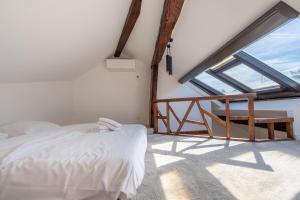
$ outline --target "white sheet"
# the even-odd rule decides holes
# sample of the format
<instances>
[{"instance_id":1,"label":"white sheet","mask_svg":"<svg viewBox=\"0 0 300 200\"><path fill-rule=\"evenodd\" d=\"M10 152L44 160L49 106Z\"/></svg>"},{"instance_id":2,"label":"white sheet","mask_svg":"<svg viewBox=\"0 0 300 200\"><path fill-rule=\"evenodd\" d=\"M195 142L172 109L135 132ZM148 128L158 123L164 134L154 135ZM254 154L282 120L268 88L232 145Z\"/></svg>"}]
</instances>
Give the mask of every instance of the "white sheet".
<instances>
[{"instance_id":1,"label":"white sheet","mask_svg":"<svg viewBox=\"0 0 300 200\"><path fill-rule=\"evenodd\" d=\"M0 141L0 200L48 200L83 199L116 200L122 191L129 198L135 195L136 190L141 183L144 175L144 158L147 144L146 127L139 125L125 125L119 130L114 132L102 133L84 133L69 126L56 132L30 135L24 135L9 139Z\"/></svg>"},{"instance_id":2,"label":"white sheet","mask_svg":"<svg viewBox=\"0 0 300 200\"><path fill-rule=\"evenodd\" d=\"M4 133L1 133L0 131L0 140L3 140L8 138L8 134Z\"/></svg>"},{"instance_id":3,"label":"white sheet","mask_svg":"<svg viewBox=\"0 0 300 200\"><path fill-rule=\"evenodd\" d=\"M19 121L17 122L9 123L1 126L0 128L0 132L5 133L7 134L9 138L12 137L19 136L25 134L33 134L46 131L53 131L58 130L62 127L58 125L50 122L44 121Z\"/></svg>"}]
</instances>

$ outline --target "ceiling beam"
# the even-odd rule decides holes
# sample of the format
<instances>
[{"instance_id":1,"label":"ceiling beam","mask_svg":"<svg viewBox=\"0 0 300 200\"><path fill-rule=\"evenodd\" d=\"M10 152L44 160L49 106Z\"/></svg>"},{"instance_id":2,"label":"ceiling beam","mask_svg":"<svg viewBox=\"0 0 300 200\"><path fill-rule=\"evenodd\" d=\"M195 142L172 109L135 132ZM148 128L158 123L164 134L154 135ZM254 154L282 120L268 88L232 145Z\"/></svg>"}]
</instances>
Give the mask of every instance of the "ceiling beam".
<instances>
[{"instance_id":1,"label":"ceiling beam","mask_svg":"<svg viewBox=\"0 0 300 200\"><path fill-rule=\"evenodd\" d=\"M161 60L164 53L167 45L171 37L172 32L178 19L183 6L184 0L165 0L164 7L161 19L160 27L158 37L156 43L155 49L152 61L152 66L154 65L158 65Z\"/></svg>"},{"instance_id":2,"label":"ceiling beam","mask_svg":"<svg viewBox=\"0 0 300 200\"><path fill-rule=\"evenodd\" d=\"M118 45L115 51L114 57L120 57L120 56L133 29L140 14L141 7L142 3L142 0L132 0L126 20L123 28L122 33L119 40Z\"/></svg>"},{"instance_id":3,"label":"ceiling beam","mask_svg":"<svg viewBox=\"0 0 300 200\"><path fill-rule=\"evenodd\" d=\"M158 66L164 54L167 45L171 37L172 32L178 19L181 12L183 6L184 0L165 0L163 11L161 18L159 33L157 39L154 53L151 66L152 67L151 82L150 107L151 105L150 112L150 126L153 127L154 120L152 106L152 102L157 99L157 95L158 73Z\"/></svg>"}]
</instances>

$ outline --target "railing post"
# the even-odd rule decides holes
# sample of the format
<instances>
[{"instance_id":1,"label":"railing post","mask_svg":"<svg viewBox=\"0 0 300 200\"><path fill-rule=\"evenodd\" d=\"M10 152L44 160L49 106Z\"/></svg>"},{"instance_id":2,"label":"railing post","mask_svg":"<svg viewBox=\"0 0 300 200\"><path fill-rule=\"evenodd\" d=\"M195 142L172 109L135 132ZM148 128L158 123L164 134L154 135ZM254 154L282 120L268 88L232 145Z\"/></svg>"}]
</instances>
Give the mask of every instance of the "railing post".
<instances>
[{"instance_id":1,"label":"railing post","mask_svg":"<svg viewBox=\"0 0 300 200\"><path fill-rule=\"evenodd\" d=\"M197 102L196 102L200 113L203 120L206 128L208 132L210 138L213 138L213 134L211 129L205 116L205 114L201 106L200 101L199 99Z\"/></svg>"},{"instance_id":2,"label":"railing post","mask_svg":"<svg viewBox=\"0 0 300 200\"><path fill-rule=\"evenodd\" d=\"M158 122L161 119L165 126L167 130L165 134L175 133L175 135L179 135L185 123L189 123L203 125L207 128L209 136L212 137L213 133L206 119L206 115L226 129L226 138L231 140L231 119L233 119L233 116L231 116L230 101L236 99L248 99L248 117L247 115L249 137L250 141L255 141L255 126L254 105L254 101L256 94L254 93L245 94L216 96L192 97L181 98L165 99L161 99L153 101L154 125L154 132L159 133ZM213 113L207 111L200 106L200 101L212 101L215 100L226 100L225 108L226 107L225 113L226 111L226 120L222 119ZM171 106L172 102L190 102L190 104L184 115L182 120L178 118L177 114ZM202 117L204 122L187 119L192 109L195 104L197 104ZM174 116L179 125L177 129L172 132L171 127L171 116L170 111ZM167 113L163 116L158 106L159 103L165 103L166 105L165 112ZM241 119L246 119L242 115ZM238 117L235 119L239 119Z\"/></svg>"},{"instance_id":3,"label":"railing post","mask_svg":"<svg viewBox=\"0 0 300 200\"><path fill-rule=\"evenodd\" d=\"M167 127L167 131L170 135L171 132L170 125L170 107L169 102L166 102L166 115Z\"/></svg>"},{"instance_id":4,"label":"railing post","mask_svg":"<svg viewBox=\"0 0 300 200\"><path fill-rule=\"evenodd\" d=\"M249 140L251 141L255 141L255 122L254 105L254 98L253 96L249 96L248 99L248 126Z\"/></svg>"},{"instance_id":5,"label":"railing post","mask_svg":"<svg viewBox=\"0 0 300 200\"><path fill-rule=\"evenodd\" d=\"M229 139L231 138L231 134L230 132L231 128L230 119L230 98L228 97L226 97L226 139L230 140Z\"/></svg>"},{"instance_id":6,"label":"railing post","mask_svg":"<svg viewBox=\"0 0 300 200\"><path fill-rule=\"evenodd\" d=\"M153 108L153 118L154 122L153 120L154 129L154 133L158 133L158 116L157 107L157 103L153 103L152 110Z\"/></svg>"}]
</instances>

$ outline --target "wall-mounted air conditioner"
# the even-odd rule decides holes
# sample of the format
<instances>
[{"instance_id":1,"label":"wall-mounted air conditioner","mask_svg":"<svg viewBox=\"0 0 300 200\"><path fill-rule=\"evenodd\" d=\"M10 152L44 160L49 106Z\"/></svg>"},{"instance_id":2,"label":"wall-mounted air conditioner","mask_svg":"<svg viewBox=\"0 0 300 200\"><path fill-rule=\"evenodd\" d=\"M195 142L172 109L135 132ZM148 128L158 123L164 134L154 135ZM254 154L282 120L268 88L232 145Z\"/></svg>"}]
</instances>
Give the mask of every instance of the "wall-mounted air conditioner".
<instances>
[{"instance_id":1,"label":"wall-mounted air conditioner","mask_svg":"<svg viewBox=\"0 0 300 200\"><path fill-rule=\"evenodd\" d=\"M106 68L110 71L135 71L135 59L128 59L114 58L112 59L106 59Z\"/></svg>"}]
</instances>

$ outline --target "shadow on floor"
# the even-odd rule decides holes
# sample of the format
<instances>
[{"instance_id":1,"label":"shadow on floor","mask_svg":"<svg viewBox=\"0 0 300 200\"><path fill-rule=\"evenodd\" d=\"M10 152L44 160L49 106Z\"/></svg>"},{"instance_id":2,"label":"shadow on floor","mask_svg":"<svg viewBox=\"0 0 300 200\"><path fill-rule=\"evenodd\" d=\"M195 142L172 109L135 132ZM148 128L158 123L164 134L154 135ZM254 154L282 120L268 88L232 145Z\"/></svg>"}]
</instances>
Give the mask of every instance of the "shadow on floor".
<instances>
[{"instance_id":1,"label":"shadow on floor","mask_svg":"<svg viewBox=\"0 0 300 200\"><path fill-rule=\"evenodd\" d=\"M203 138L191 138L171 136L149 135L148 149L146 155L146 171L145 178L141 187L139 188L138 193L134 200L175 200L180 199L184 200L205 199L271 199L274 197L287 197L289 194L282 195L273 184L281 184L285 187L285 182L276 183L272 180L279 181L284 171L280 163L287 159L292 159L291 164L300 163L299 157L300 153L299 142L292 141L286 142L250 143L246 142L219 140ZM264 187L266 192L271 192L266 196L259 195L255 193L260 191L260 187ZM300 171L300 165L293 165L295 169ZM300 187L290 192L299 192L300 192ZM299 199L299 193L296 195L294 199ZM281 156L276 165L277 156ZM269 159L266 162L265 158ZM292 146L296 147L290 148Z\"/></svg>"}]
</instances>

